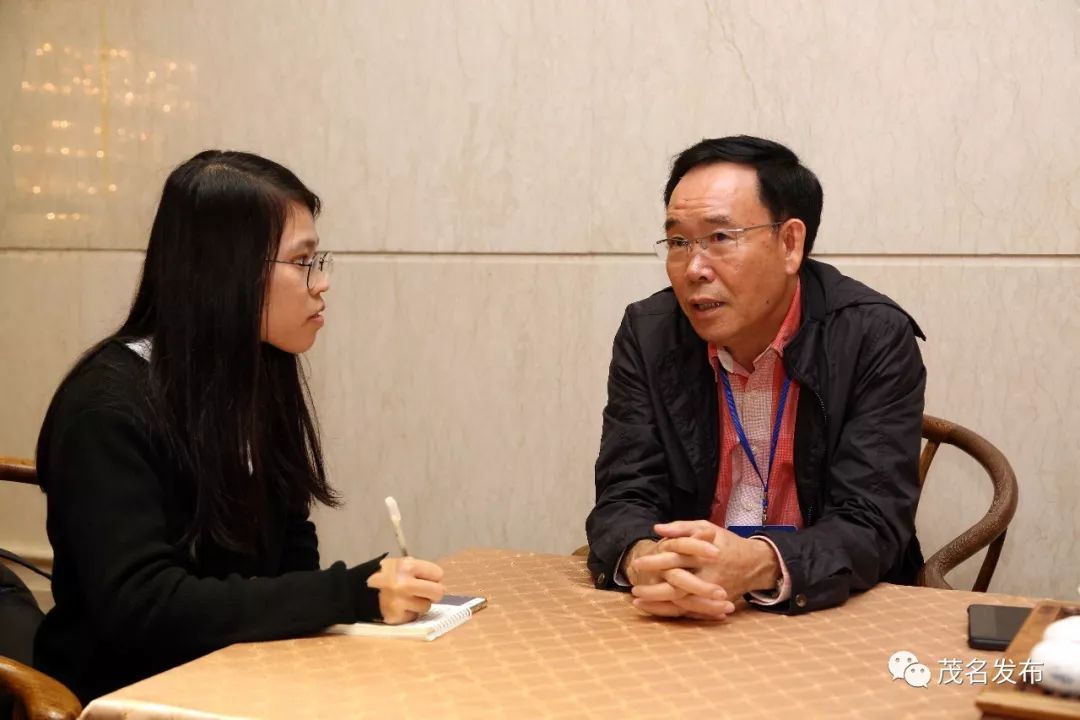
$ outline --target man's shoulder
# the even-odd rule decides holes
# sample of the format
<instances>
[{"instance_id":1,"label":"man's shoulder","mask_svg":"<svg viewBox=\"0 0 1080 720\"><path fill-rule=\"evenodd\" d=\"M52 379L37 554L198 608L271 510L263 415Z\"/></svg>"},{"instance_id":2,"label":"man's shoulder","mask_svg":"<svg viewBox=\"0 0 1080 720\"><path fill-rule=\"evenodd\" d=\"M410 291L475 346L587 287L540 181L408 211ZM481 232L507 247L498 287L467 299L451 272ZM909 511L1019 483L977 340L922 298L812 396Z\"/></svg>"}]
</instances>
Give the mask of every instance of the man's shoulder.
<instances>
[{"instance_id":1,"label":"man's shoulder","mask_svg":"<svg viewBox=\"0 0 1080 720\"><path fill-rule=\"evenodd\" d=\"M627 306L619 333L624 339L633 338L633 344L646 362L670 362L670 353L677 351L691 356L698 351L704 352L705 342L694 331L680 306L673 290L669 287Z\"/></svg>"},{"instance_id":2,"label":"man's shoulder","mask_svg":"<svg viewBox=\"0 0 1080 720\"><path fill-rule=\"evenodd\" d=\"M670 317L680 311L677 299L672 288L669 286L627 306L626 313L633 318Z\"/></svg>"},{"instance_id":3,"label":"man's shoulder","mask_svg":"<svg viewBox=\"0 0 1080 720\"><path fill-rule=\"evenodd\" d=\"M809 261L809 269L824 290L821 312L835 322L858 321L869 326L884 324L892 326L903 326L910 325L915 335L925 339L924 334L913 316L892 298L856 279L844 274L833 266L817 261Z\"/></svg>"},{"instance_id":4,"label":"man's shoulder","mask_svg":"<svg viewBox=\"0 0 1080 720\"><path fill-rule=\"evenodd\" d=\"M685 316L671 287L668 287L627 306L624 320L643 348L658 352L686 342L690 336L698 339Z\"/></svg>"}]
</instances>

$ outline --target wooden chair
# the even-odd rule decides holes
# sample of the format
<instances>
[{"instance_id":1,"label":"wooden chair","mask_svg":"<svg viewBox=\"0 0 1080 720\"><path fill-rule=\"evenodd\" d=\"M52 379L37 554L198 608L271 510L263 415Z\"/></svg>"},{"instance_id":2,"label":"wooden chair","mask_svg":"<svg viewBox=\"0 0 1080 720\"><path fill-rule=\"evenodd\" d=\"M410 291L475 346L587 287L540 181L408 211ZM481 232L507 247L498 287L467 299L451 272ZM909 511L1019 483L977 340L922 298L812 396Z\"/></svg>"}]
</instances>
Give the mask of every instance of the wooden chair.
<instances>
[{"instance_id":1,"label":"wooden chair","mask_svg":"<svg viewBox=\"0 0 1080 720\"><path fill-rule=\"evenodd\" d=\"M919 467L919 484L922 489L935 454L942 443L957 447L975 460L985 469L993 486L993 497L989 509L979 521L926 560L918 575L917 584L929 587L953 589L944 576L983 548L988 548L972 590L976 592L986 592L998 562L1005 539L1008 526L1015 513L1018 500L1018 486L1013 468L1000 450L981 436L966 428L946 420L924 414L922 435L927 441L921 453Z\"/></svg>"},{"instance_id":2,"label":"wooden chair","mask_svg":"<svg viewBox=\"0 0 1080 720\"><path fill-rule=\"evenodd\" d=\"M4 456L0 456L0 481L9 481L37 485L37 478L36 469L33 461L25 459Z\"/></svg>"},{"instance_id":3,"label":"wooden chair","mask_svg":"<svg viewBox=\"0 0 1080 720\"><path fill-rule=\"evenodd\" d=\"M12 717L16 720L75 720L83 710L79 700L63 685L54 679L18 661L0 655L0 708L12 702ZM0 480L37 485L36 470L32 461L0 456ZM31 569L47 576L44 572L16 558L18 563L26 565Z\"/></svg>"},{"instance_id":4,"label":"wooden chair","mask_svg":"<svg viewBox=\"0 0 1080 720\"><path fill-rule=\"evenodd\" d=\"M985 593L995 570L1004 542L1008 525L1015 514L1018 498L1018 488L1014 471L1006 458L994 445L975 433L954 423L924 414L922 435L926 442L920 457L918 477L920 490L923 488L930 466L939 447L943 443L957 447L979 462L987 472L994 487L992 502L987 512L977 523L932 555L918 572L917 585L953 590L944 575L985 547L989 547L972 590ZM573 556L588 556L588 544L573 550Z\"/></svg>"},{"instance_id":5,"label":"wooden chair","mask_svg":"<svg viewBox=\"0 0 1080 720\"><path fill-rule=\"evenodd\" d=\"M13 720L76 720L82 711L82 707L79 701L67 687L47 675L14 660L0 656L0 702L11 698L14 702L12 716Z\"/></svg>"}]
</instances>

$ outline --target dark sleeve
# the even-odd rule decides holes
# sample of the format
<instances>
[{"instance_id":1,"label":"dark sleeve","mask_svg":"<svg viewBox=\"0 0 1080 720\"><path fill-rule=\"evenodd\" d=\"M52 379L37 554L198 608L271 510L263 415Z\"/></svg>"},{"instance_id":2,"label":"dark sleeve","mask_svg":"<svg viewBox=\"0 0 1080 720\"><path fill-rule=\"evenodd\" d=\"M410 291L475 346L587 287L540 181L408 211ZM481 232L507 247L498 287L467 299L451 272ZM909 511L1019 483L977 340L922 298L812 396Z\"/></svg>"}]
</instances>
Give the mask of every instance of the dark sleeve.
<instances>
[{"instance_id":1,"label":"dark sleeve","mask_svg":"<svg viewBox=\"0 0 1080 720\"><path fill-rule=\"evenodd\" d=\"M841 604L854 592L867 590L878 582L898 561L914 535L914 518L919 492L917 479L926 378L925 367L909 320L897 313L879 321L874 327L875 335L864 347L857 362L852 395L836 447L826 470L829 490L820 522L797 533L765 533L776 545L788 569L792 585L791 602L763 609L799 613Z\"/></svg>"},{"instance_id":2,"label":"dark sleeve","mask_svg":"<svg viewBox=\"0 0 1080 720\"><path fill-rule=\"evenodd\" d=\"M318 548L318 541L315 524L309 519L309 511L307 507L292 511L286 518L284 543L281 564L281 571L286 572L302 570L318 570L320 560Z\"/></svg>"},{"instance_id":3,"label":"dark sleeve","mask_svg":"<svg viewBox=\"0 0 1080 720\"><path fill-rule=\"evenodd\" d=\"M155 469L160 462L145 432L128 414L116 409L90 408L70 417L50 450L51 473L48 490L50 536L60 555L73 565L95 636L106 638L118 652L177 659L193 657L238 642L271 640L311 633L332 624L378 617L378 593L366 586L367 579L378 567L378 558L350 569L339 562L324 570L313 569L286 573L272 578L231 575L221 578L195 576L180 564L168 539L162 487Z\"/></svg>"},{"instance_id":4,"label":"dark sleeve","mask_svg":"<svg viewBox=\"0 0 1080 720\"><path fill-rule=\"evenodd\" d=\"M596 504L585 522L590 549L588 565L598 588L613 588L618 563L623 553L637 540L657 537L652 527L671 518L666 459L657 429L642 356L627 313L615 337L608 381L608 400L603 413L603 427L599 453L595 466Z\"/></svg>"}]
</instances>

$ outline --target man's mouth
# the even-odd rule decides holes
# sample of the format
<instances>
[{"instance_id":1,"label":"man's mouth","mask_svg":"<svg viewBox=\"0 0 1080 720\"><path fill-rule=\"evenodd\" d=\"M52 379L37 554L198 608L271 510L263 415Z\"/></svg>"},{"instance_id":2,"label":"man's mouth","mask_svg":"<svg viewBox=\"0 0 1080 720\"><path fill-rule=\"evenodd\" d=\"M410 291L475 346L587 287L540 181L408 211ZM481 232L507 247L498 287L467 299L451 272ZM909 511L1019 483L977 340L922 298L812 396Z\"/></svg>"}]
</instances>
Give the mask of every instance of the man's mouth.
<instances>
[{"instance_id":1,"label":"man's mouth","mask_svg":"<svg viewBox=\"0 0 1080 720\"><path fill-rule=\"evenodd\" d=\"M716 310L726 304L714 298L706 296L690 297L688 304L695 312L707 312Z\"/></svg>"}]
</instances>

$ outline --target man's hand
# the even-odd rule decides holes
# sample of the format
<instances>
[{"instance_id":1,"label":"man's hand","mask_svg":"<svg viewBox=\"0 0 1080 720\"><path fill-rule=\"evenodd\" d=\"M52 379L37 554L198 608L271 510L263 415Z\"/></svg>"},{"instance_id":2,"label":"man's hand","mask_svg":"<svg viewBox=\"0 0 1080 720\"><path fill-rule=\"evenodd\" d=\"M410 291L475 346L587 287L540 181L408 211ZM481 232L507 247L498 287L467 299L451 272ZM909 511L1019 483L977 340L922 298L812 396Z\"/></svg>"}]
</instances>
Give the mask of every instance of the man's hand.
<instances>
[{"instance_id":1,"label":"man's hand","mask_svg":"<svg viewBox=\"0 0 1080 720\"><path fill-rule=\"evenodd\" d=\"M649 539L643 539L636 542L626 553L622 560L621 570L631 586L642 584L653 584L661 580L659 574L646 575L636 571L634 566L637 559L654 553L660 541Z\"/></svg>"},{"instance_id":2,"label":"man's hand","mask_svg":"<svg viewBox=\"0 0 1080 720\"><path fill-rule=\"evenodd\" d=\"M661 541L645 539L635 543L623 559L623 571L632 586L641 585L650 585L663 581L663 570L650 570L648 565L642 566L636 561L640 558L662 554L659 548ZM653 561L665 566L689 568L697 568L702 565L697 559L689 556L680 558L674 553L664 553L664 559L660 561ZM703 548L702 551L707 554L715 552L719 553L715 549Z\"/></svg>"},{"instance_id":3,"label":"man's hand","mask_svg":"<svg viewBox=\"0 0 1080 720\"><path fill-rule=\"evenodd\" d=\"M723 620L736 609L729 598L738 598L751 590L773 590L780 573L779 562L771 546L763 541L742 538L707 521L699 520L662 524L654 527L662 539L647 552L643 552L629 559L628 577L634 586L635 606L652 614L669 617L690 617L700 619Z\"/></svg>"}]
</instances>

